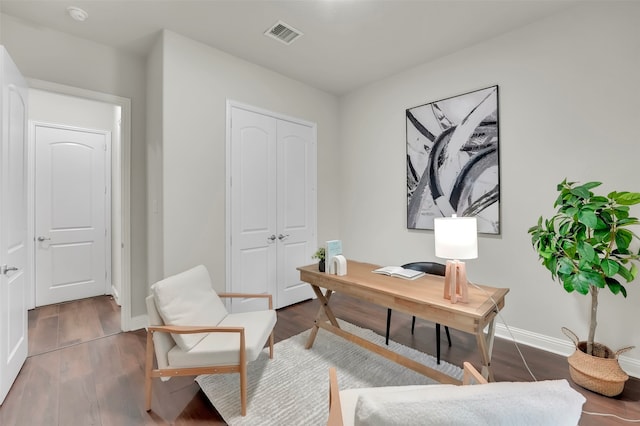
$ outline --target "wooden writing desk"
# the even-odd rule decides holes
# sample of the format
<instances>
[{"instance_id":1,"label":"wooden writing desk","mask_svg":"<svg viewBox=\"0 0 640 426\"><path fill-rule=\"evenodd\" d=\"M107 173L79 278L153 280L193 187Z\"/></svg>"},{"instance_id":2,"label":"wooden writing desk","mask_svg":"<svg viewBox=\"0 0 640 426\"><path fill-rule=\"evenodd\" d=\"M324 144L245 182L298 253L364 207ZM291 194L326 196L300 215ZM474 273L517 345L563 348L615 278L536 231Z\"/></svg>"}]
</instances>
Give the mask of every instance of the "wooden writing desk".
<instances>
[{"instance_id":1,"label":"wooden writing desk","mask_svg":"<svg viewBox=\"0 0 640 426\"><path fill-rule=\"evenodd\" d=\"M301 280L311 285L320 302L320 307L305 348L311 348L320 328L327 330L402 365L443 383L461 384L460 382L440 372L345 331L341 329L329 304L331 296L334 292L343 293L376 304L476 335L478 347L483 365L482 374L492 382L491 358L494 336L494 323L498 310L502 309L509 289L480 286L482 290L469 285L469 302L453 304L444 298L444 277L429 275L413 280L409 280L372 273L379 265L352 261L348 261L347 270L348 274L343 276L332 275L317 271L319 265L315 264L298 268ZM323 295L321 288L327 289ZM488 327L487 333L483 330Z\"/></svg>"}]
</instances>

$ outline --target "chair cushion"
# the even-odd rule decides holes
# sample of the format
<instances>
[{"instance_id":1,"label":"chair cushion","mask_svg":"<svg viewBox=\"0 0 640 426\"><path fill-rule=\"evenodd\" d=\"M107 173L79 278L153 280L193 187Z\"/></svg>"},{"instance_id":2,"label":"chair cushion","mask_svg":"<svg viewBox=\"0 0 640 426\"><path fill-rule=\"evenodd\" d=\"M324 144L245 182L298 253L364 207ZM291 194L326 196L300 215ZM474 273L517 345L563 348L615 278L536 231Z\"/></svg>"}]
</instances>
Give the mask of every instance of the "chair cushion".
<instances>
[{"instance_id":1,"label":"chair cushion","mask_svg":"<svg viewBox=\"0 0 640 426\"><path fill-rule=\"evenodd\" d=\"M386 395L396 391L409 391L409 392L422 389L426 387L425 385L405 385L401 386L393 386L366 388L357 388L340 390L340 403L343 421L343 426L354 426L356 408L360 395L382 393ZM434 385L429 385L430 391L437 391L437 388L454 386L456 385L442 384L438 384Z\"/></svg>"},{"instance_id":2,"label":"chair cushion","mask_svg":"<svg viewBox=\"0 0 640 426\"><path fill-rule=\"evenodd\" d=\"M166 325L193 326L216 326L226 317L228 313L223 303L213 289L208 271L202 264L189 270L162 280L154 284L151 289L158 312ZM174 340L182 350L187 351L192 348L205 337L206 333L196 334L172 334Z\"/></svg>"},{"instance_id":3,"label":"chair cushion","mask_svg":"<svg viewBox=\"0 0 640 426\"><path fill-rule=\"evenodd\" d=\"M395 389L391 392L361 393L356 405L354 425L467 425L472 424L485 425L527 425L531 424L550 425L578 425L585 397L570 387L566 379L534 382L501 382L469 386L424 386L423 389L399 390Z\"/></svg>"},{"instance_id":4,"label":"chair cushion","mask_svg":"<svg viewBox=\"0 0 640 426\"><path fill-rule=\"evenodd\" d=\"M187 351L176 345L168 354L169 365L176 368L223 365L234 365L239 363L239 333L219 333L211 332L191 349ZM218 325L226 327L245 327L245 339L246 361L250 362L256 359L262 350L276 323L276 310L266 310L241 313L233 313L226 316Z\"/></svg>"}]
</instances>

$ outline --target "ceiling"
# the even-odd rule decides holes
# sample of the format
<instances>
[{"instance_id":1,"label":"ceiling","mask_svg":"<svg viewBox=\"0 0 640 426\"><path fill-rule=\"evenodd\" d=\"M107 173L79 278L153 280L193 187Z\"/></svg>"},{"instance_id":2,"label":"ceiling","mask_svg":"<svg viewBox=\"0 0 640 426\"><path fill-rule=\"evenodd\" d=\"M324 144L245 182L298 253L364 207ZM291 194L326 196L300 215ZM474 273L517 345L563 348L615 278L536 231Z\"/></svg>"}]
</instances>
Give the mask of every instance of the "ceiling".
<instances>
[{"instance_id":1,"label":"ceiling","mask_svg":"<svg viewBox=\"0 0 640 426\"><path fill-rule=\"evenodd\" d=\"M292 0L285 1L251 0L64 0L0 0L0 12L36 24L144 56L161 29L168 29L333 94L341 95L362 86L536 21L575 5L579 0ZM263 35L279 19L301 31L304 35L288 46ZM77 23L65 12L68 6L80 7L89 14L87 21Z\"/></svg>"}]
</instances>

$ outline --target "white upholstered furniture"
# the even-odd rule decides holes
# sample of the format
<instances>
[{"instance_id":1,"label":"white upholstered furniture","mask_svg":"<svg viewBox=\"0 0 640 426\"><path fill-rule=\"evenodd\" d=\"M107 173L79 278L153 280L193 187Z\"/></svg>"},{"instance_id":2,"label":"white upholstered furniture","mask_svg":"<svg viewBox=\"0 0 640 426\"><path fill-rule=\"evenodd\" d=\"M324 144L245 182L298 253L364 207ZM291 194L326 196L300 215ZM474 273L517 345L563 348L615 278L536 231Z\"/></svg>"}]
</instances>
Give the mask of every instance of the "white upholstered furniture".
<instances>
[{"instance_id":1,"label":"white upholstered furniture","mask_svg":"<svg viewBox=\"0 0 640 426\"><path fill-rule=\"evenodd\" d=\"M246 416L247 402L247 363L256 359L269 339L270 357L273 358L274 328L277 318L272 306L272 295L262 294L217 293L213 290L208 270L201 265L182 273L169 277L154 284L151 288L151 295L146 298L149 321L147 336L145 389L147 411L151 410L151 379L157 377L167 380L172 376L227 373L240 373L241 414ZM261 311L241 313L229 313L219 297L266 298L269 308ZM157 368L153 368L153 357L155 351Z\"/></svg>"},{"instance_id":2,"label":"white upholstered furniture","mask_svg":"<svg viewBox=\"0 0 640 426\"><path fill-rule=\"evenodd\" d=\"M486 425L512 425L516 426L535 425L574 426L578 424L585 398L571 387L566 380L554 380L534 382L488 382L468 363L464 363L464 373L463 386L452 385L401 386L339 390L335 368L330 370L330 394L328 426L367 425ZM464 386L476 382L479 386Z\"/></svg>"}]
</instances>

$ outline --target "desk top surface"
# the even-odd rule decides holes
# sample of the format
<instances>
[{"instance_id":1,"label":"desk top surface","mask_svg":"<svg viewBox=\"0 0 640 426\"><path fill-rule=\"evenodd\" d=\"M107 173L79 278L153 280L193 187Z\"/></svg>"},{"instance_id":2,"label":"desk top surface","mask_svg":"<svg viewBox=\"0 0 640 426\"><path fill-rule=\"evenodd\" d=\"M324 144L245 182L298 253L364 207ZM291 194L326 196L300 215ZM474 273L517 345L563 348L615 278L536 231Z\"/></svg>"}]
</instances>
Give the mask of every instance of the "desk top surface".
<instances>
[{"instance_id":1,"label":"desk top surface","mask_svg":"<svg viewBox=\"0 0 640 426\"><path fill-rule=\"evenodd\" d=\"M494 302L499 306L503 305L505 295L509 292L509 288L498 288L481 285L477 287L469 285L469 302L452 304L449 300L444 298L444 277L427 274L414 280L408 280L371 272L381 266L373 264L349 260L347 260L347 275L341 276L328 274L319 271L317 263L297 268L300 272L301 280L316 285L336 291L357 296L364 292L383 297L393 297L394 299L422 305L428 305L442 309L475 317L483 317L494 308Z\"/></svg>"}]
</instances>

